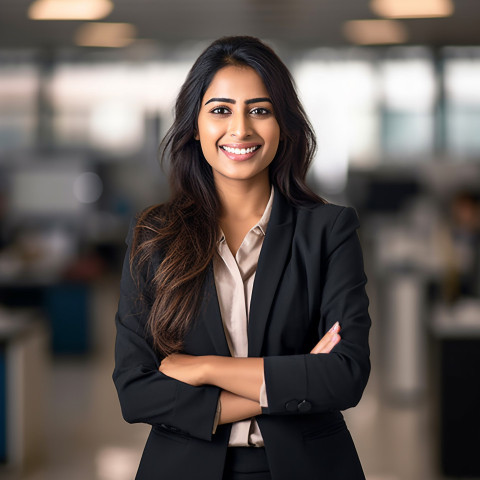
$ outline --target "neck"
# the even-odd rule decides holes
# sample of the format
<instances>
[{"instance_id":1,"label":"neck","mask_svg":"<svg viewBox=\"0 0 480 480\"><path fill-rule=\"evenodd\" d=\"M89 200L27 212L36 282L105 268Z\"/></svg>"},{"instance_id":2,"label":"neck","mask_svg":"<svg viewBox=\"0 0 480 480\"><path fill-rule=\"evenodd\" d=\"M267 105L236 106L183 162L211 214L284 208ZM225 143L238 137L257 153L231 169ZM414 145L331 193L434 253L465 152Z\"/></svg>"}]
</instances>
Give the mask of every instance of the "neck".
<instances>
[{"instance_id":1,"label":"neck","mask_svg":"<svg viewBox=\"0 0 480 480\"><path fill-rule=\"evenodd\" d=\"M234 219L241 220L249 218L253 216L260 218L262 216L270 197L271 187L268 178L264 182L252 184L248 184L248 182L233 182L228 185L217 185L217 189L221 204L221 219Z\"/></svg>"}]
</instances>

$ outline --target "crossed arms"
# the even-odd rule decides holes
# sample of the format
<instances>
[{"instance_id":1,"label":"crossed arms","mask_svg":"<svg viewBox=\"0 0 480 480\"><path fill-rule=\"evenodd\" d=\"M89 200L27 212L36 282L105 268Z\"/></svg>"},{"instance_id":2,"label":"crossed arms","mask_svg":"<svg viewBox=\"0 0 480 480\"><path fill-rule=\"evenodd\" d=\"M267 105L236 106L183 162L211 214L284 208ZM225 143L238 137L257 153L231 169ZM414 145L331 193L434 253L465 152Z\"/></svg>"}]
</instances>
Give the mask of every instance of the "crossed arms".
<instances>
[{"instance_id":1,"label":"crossed arms","mask_svg":"<svg viewBox=\"0 0 480 480\"><path fill-rule=\"evenodd\" d=\"M263 358L238 358L215 356L194 356L182 354L173 354L166 357L159 366L159 371L170 377L193 386L214 385L220 388L220 415L219 424L231 423L261 414L261 408L259 399L261 386L264 380L263 370L264 366ZM312 350L310 354L328 354L336 344L340 342L339 325L337 321L334 326L324 336Z\"/></svg>"}]
</instances>

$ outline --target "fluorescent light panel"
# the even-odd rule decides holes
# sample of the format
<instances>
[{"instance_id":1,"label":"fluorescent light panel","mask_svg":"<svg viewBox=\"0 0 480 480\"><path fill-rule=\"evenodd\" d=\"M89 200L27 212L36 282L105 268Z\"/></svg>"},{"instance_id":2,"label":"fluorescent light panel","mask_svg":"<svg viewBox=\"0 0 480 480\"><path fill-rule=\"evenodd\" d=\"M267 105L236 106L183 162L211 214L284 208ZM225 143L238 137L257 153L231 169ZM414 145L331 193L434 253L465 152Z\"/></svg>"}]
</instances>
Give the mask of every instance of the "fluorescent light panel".
<instances>
[{"instance_id":1,"label":"fluorescent light panel","mask_svg":"<svg viewBox=\"0 0 480 480\"><path fill-rule=\"evenodd\" d=\"M35 20L97 20L106 17L112 11L113 7L111 0L37 0L30 5L28 12L28 18Z\"/></svg>"},{"instance_id":2,"label":"fluorescent light panel","mask_svg":"<svg viewBox=\"0 0 480 480\"><path fill-rule=\"evenodd\" d=\"M454 6L451 0L370 0L370 7L373 12L379 16L389 18L425 18L444 17L452 15L454 10Z\"/></svg>"},{"instance_id":3,"label":"fluorescent light panel","mask_svg":"<svg viewBox=\"0 0 480 480\"><path fill-rule=\"evenodd\" d=\"M398 44L406 42L408 36L406 28L402 23L392 20L353 20L346 22L343 26L343 32L347 39L353 43L360 45L387 44Z\"/></svg>"},{"instance_id":4,"label":"fluorescent light panel","mask_svg":"<svg viewBox=\"0 0 480 480\"><path fill-rule=\"evenodd\" d=\"M113 23L89 22L80 26L77 31L75 37L75 43L80 46L97 47L111 47L113 48L124 47L130 44L135 40L136 30L134 25L126 23Z\"/></svg>"}]
</instances>

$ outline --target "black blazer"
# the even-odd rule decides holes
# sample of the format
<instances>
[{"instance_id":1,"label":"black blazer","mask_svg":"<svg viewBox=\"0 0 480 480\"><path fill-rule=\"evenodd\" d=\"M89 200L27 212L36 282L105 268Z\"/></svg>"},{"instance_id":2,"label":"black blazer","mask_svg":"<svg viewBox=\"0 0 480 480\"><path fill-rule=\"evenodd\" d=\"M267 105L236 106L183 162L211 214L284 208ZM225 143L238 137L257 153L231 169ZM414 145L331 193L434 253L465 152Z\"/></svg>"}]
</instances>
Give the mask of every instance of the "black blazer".
<instances>
[{"instance_id":1,"label":"black blazer","mask_svg":"<svg viewBox=\"0 0 480 480\"><path fill-rule=\"evenodd\" d=\"M260 255L252 294L248 329L249 357L263 356L268 406L257 419L263 438L273 480L325 479L330 480L355 480L365 478L353 444L340 411L355 406L360 400L370 372L368 337L370 322L361 248L357 234L358 220L354 209L330 204L320 204L309 207L293 207L276 189L271 216ZM148 298L151 276L159 261L160 252L143 272L139 282L132 280L128 263L129 247L124 265L116 324L117 329L114 378L123 415L127 423L144 422L152 425L137 474L136 480L221 480L231 425L221 425L213 435L212 430L220 388L210 386L194 387L171 378L158 371L161 358L153 349L151 339L145 327L148 310L138 299L140 289ZM185 339L184 352L193 355L230 355L222 324L212 270L210 269L204 288L203 302L197 318ZM337 319L341 326L341 342L328 354L313 355L308 353ZM126 244L131 242L131 227Z\"/></svg>"}]
</instances>

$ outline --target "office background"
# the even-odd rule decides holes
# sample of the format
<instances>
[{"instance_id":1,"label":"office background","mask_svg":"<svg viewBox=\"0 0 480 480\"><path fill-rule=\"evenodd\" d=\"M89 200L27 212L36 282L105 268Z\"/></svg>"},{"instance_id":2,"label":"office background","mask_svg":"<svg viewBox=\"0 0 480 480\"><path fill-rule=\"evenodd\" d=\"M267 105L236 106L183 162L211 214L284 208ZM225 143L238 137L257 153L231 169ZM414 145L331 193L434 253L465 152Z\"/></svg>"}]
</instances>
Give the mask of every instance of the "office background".
<instances>
[{"instance_id":1,"label":"office background","mask_svg":"<svg viewBox=\"0 0 480 480\"><path fill-rule=\"evenodd\" d=\"M480 478L480 389L477 377L480 364L480 67L480 2L469 0L155 0L0 0L0 478L7 480L132 480L148 431L148 426L124 424L112 382L114 321L126 229L134 212L168 197L168 184L157 160L158 145L171 122L174 99L192 62L209 42L222 35L247 34L258 36L272 45L292 71L298 90L318 137L318 152L308 180L317 192L332 202L355 206L359 214L372 315L372 376L360 405L345 414L369 480L439 480L451 478Z\"/></svg>"}]
</instances>

